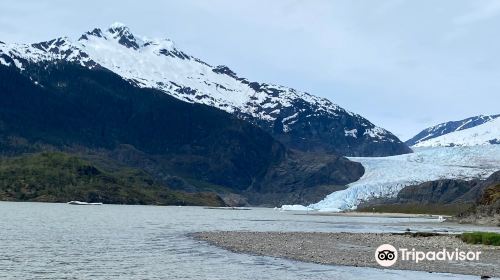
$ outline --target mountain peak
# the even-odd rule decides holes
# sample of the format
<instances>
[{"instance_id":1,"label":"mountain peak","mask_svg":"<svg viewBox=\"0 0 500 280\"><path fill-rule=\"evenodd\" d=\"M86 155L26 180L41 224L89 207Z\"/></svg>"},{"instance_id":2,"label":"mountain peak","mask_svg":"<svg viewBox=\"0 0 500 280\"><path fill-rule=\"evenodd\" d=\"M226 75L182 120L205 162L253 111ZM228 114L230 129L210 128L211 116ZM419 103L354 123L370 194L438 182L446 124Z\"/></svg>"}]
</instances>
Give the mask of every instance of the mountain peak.
<instances>
[{"instance_id":1,"label":"mountain peak","mask_svg":"<svg viewBox=\"0 0 500 280\"><path fill-rule=\"evenodd\" d=\"M131 32L129 27L122 23L116 22L112 24L111 24L107 30L109 33L115 35L113 36L118 36L129 35L133 36L133 34Z\"/></svg>"},{"instance_id":2,"label":"mountain peak","mask_svg":"<svg viewBox=\"0 0 500 280\"><path fill-rule=\"evenodd\" d=\"M63 49L67 49L71 44L71 40L67 37L58 37L60 38L53 39L49 41L46 41L32 44L32 46L40 50L48 52L58 52L62 50Z\"/></svg>"},{"instance_id":3,"label":"mountain peak","mask_svg":"<svg viewBox=\"0 0 500 280\"><path fill-rule=\"evenodd\" d=\"M88 31L81 36L78 40L79 41L88 40L89 38L89 36L93 36L101 38L104 37L102 30L99 28L95 28L91 31Z\"/></svg>"},{"instance_id":4,"label":"mountain peak","mask_svg":"<svg viewBox=\"0 0 500 280\"><path fill-rule=\"evenodd\" d=\"M134 35L130 30L130 28L124 24L119 22L115 22L109 26L105 33L99 28L95 28L91 31L85 32L77 41L84 43L92 37L108 39L113 39L117 40L120 44L128 48L138 49L144 47L151 47L158 50L164 50L171 51L175 49L175 43L171 39L167 38L151 38L139 36Z\"/></svg>"},{"instance_id":5,"label":"mountain peak","mask_svg":"<svg viewBox=\"0 0 500 280\"><path fill-rule=\"evenodd\" d=\"M127 25L123 23L119 22L116 22L112 23L109 27L110 31L111 29L114 30L125 29L129 29Z\"/></svg>"},{"instance_id":6,"label":"mountain peak","mask_svg":"<svg viewBox=\"0 0 500 280\"><path fill-rule=\"evenodd\" d=\"M120 44L125 46L129 48L138 49L139 49L139 45L138 41L127 26L123 23L115 22L108 28L108 32L111 34L114 39L117 39Z\"/></svg>"}]
</instances>

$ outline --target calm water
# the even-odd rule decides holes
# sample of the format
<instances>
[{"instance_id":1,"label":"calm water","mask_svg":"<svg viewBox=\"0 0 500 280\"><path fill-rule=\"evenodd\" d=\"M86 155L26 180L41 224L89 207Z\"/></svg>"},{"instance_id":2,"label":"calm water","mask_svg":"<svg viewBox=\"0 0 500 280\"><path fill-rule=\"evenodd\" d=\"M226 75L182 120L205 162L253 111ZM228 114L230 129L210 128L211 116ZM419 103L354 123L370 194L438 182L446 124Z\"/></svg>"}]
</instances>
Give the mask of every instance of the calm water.
<instances>
[{"instance_id":1,"label":"calm water","mask_svg":"<svg viewBox=\"0 0 500 280\"><path fill-rule=\"evenodd\" d=\"M73 206L65 204L0 202L0 279L275 279L349 279L358 278L401 279L419 279L431 277L438 279L456 279L456 275L346 267L302 263L288 260L231 253L189 238L186 233L209 230L286 231L342 231L365 232L402 231L409 227L414 229L448 231L473 230L469 227L439 223L425 219L391 218L363 218L307 215L256 208L249 211L218 210L195 207L121 206L115 205L91 206ZM459 276L468 279L477 279L477 277Z\"/></svg>"}]
</instances>

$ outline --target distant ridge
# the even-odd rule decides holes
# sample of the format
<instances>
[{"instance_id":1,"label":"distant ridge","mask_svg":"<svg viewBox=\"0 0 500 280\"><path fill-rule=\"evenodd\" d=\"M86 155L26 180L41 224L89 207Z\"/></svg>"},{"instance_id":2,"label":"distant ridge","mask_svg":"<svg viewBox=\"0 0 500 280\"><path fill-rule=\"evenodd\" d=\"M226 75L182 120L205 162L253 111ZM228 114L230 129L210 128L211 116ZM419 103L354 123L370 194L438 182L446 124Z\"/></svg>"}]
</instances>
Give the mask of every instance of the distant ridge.
<instances>
[{"instance_id":1,"label":"distant ridge","mask_svg":"<svg viewBox=\"0 0 500 280\"><path fill-rule=\"evenodd\" d=\"M475 127L483 124L499 117L500 117L500 114L496 115L488 115L490 116L481 115L472 117L457 121L452 121L439 124L428 128L423 130L413 137L405 142L409 146L414 146L422 142L447 134ZM425 145L424 143L419 146Z\"/></svg>"}]
</instances>

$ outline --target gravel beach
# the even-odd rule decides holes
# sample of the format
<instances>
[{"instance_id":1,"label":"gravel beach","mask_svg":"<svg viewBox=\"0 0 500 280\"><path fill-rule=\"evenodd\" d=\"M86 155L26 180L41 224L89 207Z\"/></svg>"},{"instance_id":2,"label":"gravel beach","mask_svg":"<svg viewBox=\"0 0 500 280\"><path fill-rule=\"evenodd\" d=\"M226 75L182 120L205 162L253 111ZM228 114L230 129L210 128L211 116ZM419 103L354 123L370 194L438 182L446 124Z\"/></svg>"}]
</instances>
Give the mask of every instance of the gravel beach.
<instances>
[{"instance_id":1,"label":"gravel beach","mask_svg":"<svg viewBox=\"0 0 500 280\"><path fill-rule=\"evenodd\" d=\"M390 244L397 248L414 248L418 251L439 251L445 248L449 251L459 250L464 251L481 251L479 261L422 261L418 263L411 261L402 261L400 256L396 263L390 269L416 270L421 271L450 273L500 277L500 248L492 246L466 244L456 237L443 235L426 237L415 237L408 235L385 233L328 233L306 232L200 232L192 235L195 239L205 241L211 244L234 252L285 258L309 262L325 264L355 266L382 268L375 260L375 251L378 246L384 244Z\"/></svg>"}]
</instances>

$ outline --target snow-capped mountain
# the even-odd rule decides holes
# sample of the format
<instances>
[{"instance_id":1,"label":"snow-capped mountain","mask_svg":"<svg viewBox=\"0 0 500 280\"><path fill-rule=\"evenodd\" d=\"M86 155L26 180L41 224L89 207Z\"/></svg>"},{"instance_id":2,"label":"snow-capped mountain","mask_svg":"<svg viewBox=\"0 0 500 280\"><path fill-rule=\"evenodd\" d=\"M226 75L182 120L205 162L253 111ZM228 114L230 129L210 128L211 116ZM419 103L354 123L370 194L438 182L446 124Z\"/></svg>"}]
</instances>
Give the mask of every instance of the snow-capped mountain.
<instances>
[{"instance_id":1,"label":"snow-capped mountain","mask_svg":"<svg viewBox=\"0 0 500 280\"><path fill-rule=\"evenodd\" d=\"M330 151L351 156L380 156L407 153L412 151L395 136L386 130L376 126L361 116L346 110L326 99L286 87L272 84L253 82L239 76L226 66L212 66L178 49L170 39L151 39L134 35L124 24L115 23L105 30L97 28L85 33L76 42L66 37L29 45L0 43L0 65L16 67L36 83L36 75L30 75L30 65L35 64L70 62L91 69L96 67L105 68L119 75L137 87L158 89L181 100L192 103L199 103L218 108L260 126L289 147L302 150Z\"/></svg>"},{"instance_id":2,"label":"snow-capped mountain","mask_svg":"<svg viewBox=\"0 0 500 280\"><path fill-rule=\"evenodd\" d=\"M500 118L497 117L479 125L469 128L448 133L435 138L432 138L428 140L418 142L414 147L425 147L448 146L470 146L477 145L500 144Z\"/></svg>"},{"instance_id":3,"label":"snow-capped mountain","mask_svg":"<svg viewBox=\"0 0 500 280\"><path fill-rule=\"evenodd\" d=\"M413 146L425 141L435 138L439 137L446 134L468 129L478 126L497 118L500 117L500 114L496 115L492 115L488 116L481 115L472 117L457 121L453 121L442 123L432 127L425 129L412 138L406 141L405 143L410 146Z\"/></svg>"}]
</instances>

